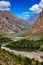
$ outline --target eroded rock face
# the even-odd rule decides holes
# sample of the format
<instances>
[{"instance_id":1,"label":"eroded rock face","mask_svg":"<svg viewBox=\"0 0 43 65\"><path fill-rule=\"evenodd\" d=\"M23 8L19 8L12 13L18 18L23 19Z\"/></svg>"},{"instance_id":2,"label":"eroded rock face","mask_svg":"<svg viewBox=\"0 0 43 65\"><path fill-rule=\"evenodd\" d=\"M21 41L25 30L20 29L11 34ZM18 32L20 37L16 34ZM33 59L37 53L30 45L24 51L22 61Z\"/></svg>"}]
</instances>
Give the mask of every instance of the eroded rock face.
<instances>
[{"instance_id":1,"label":"eroded rock face","mask_svg":"<svg viewBox=\"0 0 43 65\"><path fill-rule=\"evenodd\" d=\"M43 33L43 9L42 12L41 12L39 17L37 21L31 26L30 30L27 31L26 34L32 34Z\"/></svg>"},{"instance_id":2,"label":"eroded rock face","mask_svg":"<svg viewBox=\"0 0 43 65\"><path fill-rule=\"evenodd\" d=\"M17 16L7 11L0 11L0 34L5 33L5 34L8 33L6 34L16 33L20 31L23 31L24 29L28 29L29 25L23 20Z\"/></svg>"},{"instance_id":3,"label":"eroded rock face","mask_svg":"<svg viewBox=\"0 0 43 65\"><path fill-rule=\"evenodd\" d=\"M43 9L41 13L40 12L40 17L39 18L32 27L33 29L32 33L34 34L35 33L39 33L43 32Z\"/></svg>"}]
</instances>

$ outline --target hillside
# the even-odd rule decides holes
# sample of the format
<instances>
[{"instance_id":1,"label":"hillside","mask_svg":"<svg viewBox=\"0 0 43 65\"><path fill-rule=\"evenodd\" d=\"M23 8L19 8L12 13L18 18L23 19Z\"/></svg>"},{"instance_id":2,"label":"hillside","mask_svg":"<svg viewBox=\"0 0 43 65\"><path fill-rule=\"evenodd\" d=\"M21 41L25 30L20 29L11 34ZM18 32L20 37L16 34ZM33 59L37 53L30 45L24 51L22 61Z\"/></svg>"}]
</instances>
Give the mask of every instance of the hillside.
<instances>
[{"instance_id":1,"label":"hillside","mask_svg":"<svg viewBox=\"0 0 43 65\"><path fill-rule=\"evenodd\" d=\"M25 33L28 34L41 34L42 33L43 35L43 9L42 12L41 12L39 17L37 21L31 26L30 30Z\"/></svg>"},{"instance_id":2,"label":"hillside","mask_svg":"<svg viewBox=\"0 0 43 65\"><path fill-rule=\"evenodd\" d=\"M17 58L12 56L13 54L10 53L4 50L0 49L0 65L21 65L19 61L17 61ZM15 55L14 54L14 56L15 56Z\"/></svg>"},{"instance_id":3,"label":"hillside","mask_svg":"<svg viewBox=\"0 0 43 65\"><path fill-rule=\"evenodd\" d=\"M27 21L25 21L17 16L13 14L8 11L0 11L0 34L7 34L16 33L22 31L27 30L29 26L26 22Z\"/></svg>"}]
</instances>

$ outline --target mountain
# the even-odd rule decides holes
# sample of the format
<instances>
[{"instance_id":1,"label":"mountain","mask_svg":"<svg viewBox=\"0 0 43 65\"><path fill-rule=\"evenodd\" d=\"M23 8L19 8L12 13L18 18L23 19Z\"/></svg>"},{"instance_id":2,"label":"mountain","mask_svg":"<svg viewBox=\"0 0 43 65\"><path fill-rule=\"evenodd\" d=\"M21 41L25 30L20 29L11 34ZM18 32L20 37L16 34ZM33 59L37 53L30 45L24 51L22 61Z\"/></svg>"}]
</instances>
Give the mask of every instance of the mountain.
<instances>
[{"instance_id":1,"label":"mountain","mask_svg":"<svg viewBox=\"0 0 43 65\"><path fill-rule=\"evenodd\" d=\"M34 24L36 22L40 15L38 14L34 14L34 15L30 17L30 18L26 20L29 24L30 25Z\"/></svg>"},{"instance_id":2,"label":"mountain","mask_svg":"<svg viewBox=\"0 0 43 65\"><path fill-rule=\"evenodd\" d=\"M37 21L31 26L30 30L27 31L26 34L36 34L43 33L43 9L42 12L41 12L39 17ZM35 17L36 19L36 16Z\"/></svg>"},{"instance_id":3,"label":"mountain","mask_svg":"<svg viewBox=\"0 0 43 65\"><path fill-rule=\"evenodd\" d=\"M17 16L8 11L0 11L0 35L1 33L8 34L15 33L28 29L29 26L28 23L25 23L27 22Z\"/></svg>"}]
</instances>

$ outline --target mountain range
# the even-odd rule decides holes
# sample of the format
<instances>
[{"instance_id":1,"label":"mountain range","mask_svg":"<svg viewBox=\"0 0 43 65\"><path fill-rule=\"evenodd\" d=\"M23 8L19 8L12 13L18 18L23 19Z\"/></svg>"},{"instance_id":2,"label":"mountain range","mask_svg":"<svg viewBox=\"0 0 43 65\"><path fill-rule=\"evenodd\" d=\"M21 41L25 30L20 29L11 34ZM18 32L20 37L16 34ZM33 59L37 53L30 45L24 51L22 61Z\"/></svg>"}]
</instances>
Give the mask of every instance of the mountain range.
<instances>
[{"instance_id":1,"label":"mountain range","mask_svg":"<svg viewBox=\"0 0 43 65\"><path fill-rule=\"evenodd\" d=\"M40 15L41 14L34 14L34 15L27 19L26 20L29 24L31 26L37 21Z\"/></svg>"},{"instance_id":2,"label":"mountain range","mask_svg":"<svg viewBox=\"0 0 43 65\"><path fill-rule=\"evenodd\" d=\"M40 14L40 15L35 23L31 26L29 30L25 32L27 33L24 34L28 34L26 35L31 34L36 34L43 33L43 9L41 13ZM34 16L30 19L32 19L36 18L36 16Z\"/></svg>"},{"instance_id":3,"label":"mountain range","mask_svg":"<svg viewBox=\"0 0 43 65\"><path fill-rule=\"evenodd\" d=\"M42 12L39 14L37 14L33 16L29 19L27 20L30 21L32 23L31 21L35 21L33 25L30 26L27 22L28 21L26 21L15 15L8 11L0 11L0 34L9 34L16 33L26 30L28 30L24 33L27 34L32 34L43 33L43 9Z\"/></svg>"},{"instance_id":4,"label":"mountain range","mask_svg":"<svg viewBox=\"0 0 43 65\"><path fill-rule=\"evenodd\" d=\"M21 31L27 30L29 28L29 24L24 20L15 15L10 12L5 10L6 11L0 11L0 34L8 34L17 33Z\"/></svg>"}]
</instances>

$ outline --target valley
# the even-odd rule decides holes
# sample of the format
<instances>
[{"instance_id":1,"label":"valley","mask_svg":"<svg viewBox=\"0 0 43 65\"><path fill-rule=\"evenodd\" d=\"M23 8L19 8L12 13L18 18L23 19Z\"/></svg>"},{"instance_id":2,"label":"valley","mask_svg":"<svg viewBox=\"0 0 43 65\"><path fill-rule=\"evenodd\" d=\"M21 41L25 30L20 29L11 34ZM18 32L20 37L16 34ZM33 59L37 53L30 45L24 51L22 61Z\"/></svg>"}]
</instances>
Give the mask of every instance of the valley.
<instances>
[{"instance_id":1,"label":"valley","mask_svg":"<svg viewBox=\"0 0 43 65\"><path fill-rule=\"evenodd\" d=\"M8 38L6 39L6 37L0 36L0 39L1 41L0 41L0 45L1 45L0 50L1 52L0 53L5 53L4 55L5 55L4 57L1 55L2 57L0 57L0 60L1 60L0 63L3 65L1 62L2 61L5 65L8 65L11 64L12 65L12 64L19 65L20 64L20 65L24 65L27 64L28 65L28 64L31 64L29 63L29 59L32 60L32 62L35 62L33 64L37 62L37 59L39 64L41 64L43 62L43 59L40 57L43 56L43 51L41 51L37 49L36 51L36 48L39 48L36 46L36 48L34 46L30 39L30 41L28 40L29 39L24 37L24 39L21 39L21 40L20 39L15 41L14 41ZM6 54L11 54L11 58L12 58L12 60L10 59L8 63L7 59L10 58L10 55L5 58L7 62L6 63L1 59L2 57L4 58L6 56ZM40 43L39 42L37 39L35 42L33 40L34 44L37 44L35 43L36 41L38 41L37 45L40 46L40 45L43 45L43 41L41 40ZM32 47L30 47L30 48L26 47L26 45L28 46L29 45L32 44ZM28 62L25 60L28 59ZM3 39L4 39L4 43L3 43ZM7 40L7 41L5 42L5 40ZM20 61L20 59L22 60ZM41 44L39 45L39 44ZM31 48L33 48L31 49ZM34 49L32 50L32 49ZM12 56L14 56L12 57ZM19 57L19 56L21 56ZM10 62L10 61L12 61ZM13 62L13 61L15 61ZM22 62L24 62L22 63ZM18 37L19 38L19 37ZM8 39L8 40L7 39ZM24 46L24 47L23 47ZM28 48L28 49L27 49ZM16 57L15 57L16 56ZM14 59L15 58L15 59ZM23 60L24 59L24 60ZM11 64L12 63L12 64ZM36 65L36 64L35 65Z\"/></svg>"},{"instance_id":2,"label":"valley","mask_svg":"<svg viewBox=\"0 0 43 65\"><path fill-rule=\"evenodd\" d=\"M14 14L11 13L11 12L4 10L5 11L0 11L0 65L43 65L43 9L40 14L37 14L35 16L31 17L31 22L33 18L34 21L34 18L38 15L37 20L35 19L36 22L32 25L30 26L27 22L27 21L19 17Z\"/></svg>"}]
</instances>

